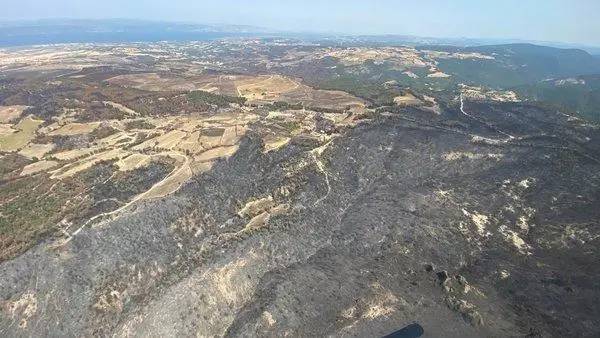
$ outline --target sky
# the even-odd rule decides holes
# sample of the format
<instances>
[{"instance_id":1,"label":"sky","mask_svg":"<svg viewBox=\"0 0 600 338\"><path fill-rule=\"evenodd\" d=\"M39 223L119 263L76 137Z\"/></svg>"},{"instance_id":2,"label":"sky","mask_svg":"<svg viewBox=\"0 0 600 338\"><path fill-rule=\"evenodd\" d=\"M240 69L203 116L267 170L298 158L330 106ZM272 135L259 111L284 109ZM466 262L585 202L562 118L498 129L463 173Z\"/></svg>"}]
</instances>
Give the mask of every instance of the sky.
<instances>
[{"instance_id":1,"label":"sky","mask_svg":"<svg viewBox=\"0 0 600 338\"><path fill-rule=\"evenodd\" d=\"M119 18L193 22L197 23L250 25L292 31L355 34L393 34L456 38L513 39L565 42L600 46L600 0L419 0L332 0L328 1L306 0L208 0L0 0L0 20L63 18L92 19Z\"/></svg>"}]
</instances>

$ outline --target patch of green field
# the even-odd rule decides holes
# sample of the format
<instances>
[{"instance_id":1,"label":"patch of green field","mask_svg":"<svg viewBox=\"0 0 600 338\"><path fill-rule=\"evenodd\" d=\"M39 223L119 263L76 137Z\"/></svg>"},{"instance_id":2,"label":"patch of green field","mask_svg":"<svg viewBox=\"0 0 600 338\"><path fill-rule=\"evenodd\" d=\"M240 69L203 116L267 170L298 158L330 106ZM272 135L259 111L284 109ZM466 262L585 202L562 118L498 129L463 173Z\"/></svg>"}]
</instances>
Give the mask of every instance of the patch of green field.
<instances>
[{"instance_id":1,"label":"patch of green field","mask_svg":"<svg viewBox=\"0 0 600 338\"><path fill-rule=\"evenodd\" d=\"M40 120L36 120L30 117L23 118L14 128L18 131L8 135L0 135L0 151L4 151L8 152L17 151L21 149L27 145L35 136L35 132L38 128L44 121Z\"/></svg>"}]
</instances>

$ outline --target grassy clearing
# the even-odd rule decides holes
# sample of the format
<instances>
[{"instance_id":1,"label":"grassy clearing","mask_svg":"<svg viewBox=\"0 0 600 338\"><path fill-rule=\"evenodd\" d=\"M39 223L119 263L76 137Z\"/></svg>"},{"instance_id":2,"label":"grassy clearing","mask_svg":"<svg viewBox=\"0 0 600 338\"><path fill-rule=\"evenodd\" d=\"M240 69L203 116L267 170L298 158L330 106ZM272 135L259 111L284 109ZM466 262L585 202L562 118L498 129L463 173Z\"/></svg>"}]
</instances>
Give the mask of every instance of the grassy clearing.
<instances>
[{"instance_id":1,"label":"grassy clearing","mask_svg":"<svg viewBox=\"0 0 600 338\"><path fill-rule=\"evenodd\" d=\"M24 167L20 174L21 176L25 176L47 171L49 169L56 167L59 163L55 161L47 160L43 160L41 161L35 162L28 165Z\"/></svg>"},{"instance_id":2,"label":"grassy clearing","mask_svg":"<svg viewBox=\"0 0 600 338\"><path fill-rule=\"evenodd\" d=\"M8 123L12 122L20 117L24 110L28 108L29 107L21 105L18 105L14 106L0 106L0 123Z\"/></svg>"},{"instance_id":3,"label":"grassy clearing","mask_svg":"<svg viewBox=\"0 0 600 338\"><path fill-rule=\"evenodd\" d=\"M195 160L201 162L208 162L213 161L220 158L232 156L237 150L238 148L237 144L236 146L217 147L204 152L198 156L195 157Z\"/></svg>"},{"instance_id":4,"label":"grassy clearing","mask_svg":"<svg viewBox=\"0 0 600 338\"><path fill-rule=\"evenodd\" d=\"M0 124L0 136L7 136L12 134L17 131L13 129L11 124Z\"/></svg>"},{"instance_id":5,"label":"grassy clearing","mask_svg":"<svg viewBox=\"0 0 600 338\"><path fill-rule=\"evenodd\" d=\"M271 137L273 138L268 138L264 140L264 148L265 152L267 152L278 149L288 144L291 139L288 137Z\"/></svg>"},{"instance_id":6,"label":"grassy clearing","mask_svg":"<svg viewBox=\"0 0 600 338\"><path fill-rule=\"evenodd\" d=\"M49 155L51 156L49 157L59 160L64 161L68 161L76 159L85 156L89 155L101 149L100 147L89 147L91 148L86 148L70 150L65 151Z\"/></svg>"},{"instance_id":7,"label":"grassy clearing","mask_svg":"<svg viewBox=\"0 0 600 338\"><path fill-rule=\"evenodd\" d=\"M127 151L120 149L112 149L83 159L65 168L63 168L58 172L53 173L53 178L57 178L59 179L72 176L80 172L88 169L102 162L115 160L120 159L125 157L129 154Z\"/></svg>"},{"instance_id":8,"label":"grassy clearing","mask_svg":"<svg viewBox=\"0 0 600 338\"><path fill-rule=\"evenodd\" d=\"M280 76L271 76L269 77L261 77L241 80L235 82L239 95L249 100L275 100L283 93L292 91L298 88L300 84L288 78Z\"/></svg>"},{"instance_id":9,"label":"grassy clearing","mask_svg":"<svg viewBox=\"0 0 600 338\"><path fill-rule=\"evenodd\" d=\"M9 135L0 135L0 151L4 151L8 152L17 151L25 147L34 137L36 131L43 122L43 121L34 119L30 117L25 117L13 128L18 131Z\"/></svg>"},{"instance_id":10,"label":"grassy clearing","mask_svg":"<svg viewBox=\"0 0 600 338\"><path fill-rule=\"evenodd\" d=\"M187 162L186 162L177 170L162 181L158 183L151 188L146 192L139 196L140 199L150 199L159 198L170 194L176 191L187 181L191 178L193 174L192 170Z\"/></svg>"},{"instance_id":11,"label":"grassy clearing","mask_svg":"<svg viewBox=\"0 0 600 338\"><path fill-rule=\"evenodd\" d=\"M394 98L394 102L396 105L404 107L405 106L412 106L419 105L423 102L413 95L414 94L408 93L403 94L405 95L401 95Z\"/></svg>"},{"instance_id":12,"label":"grassy clearing","mask_svg":"<svg viewBox=\"0 0 600 338\"><path fill-rule=\"evenodd\" d=\"M144 167L150 164L152 157L148 155L142 154L134 154L122 159L114 164L119 168L120 171L128 171Z\"/></svg>"},{"instance_id":13,"label":"grassy clearing","mask_svg":"<svg viewBox=\"0 0 600 338\"><path fill-rule=\"evenodd\" d=\"M34 144L32 143L27 146L19 152L19 154L31 159L35 158L40 159L44 157L44 156L55 148L55 145L51 143L47 144Z\"/></svg>"},{"instance_id":14,"label":"grassy clearing","mask_svg":"<svg viewBox=\"0 0 600 338\"><path fill-rule=\"evenodd\" d=\"M107 80L108 83L124 87L130 87L142 90L151 91L188 91L195 90L197 86L193 83L183 78L165 77L155 73L146 73L142 74L134 74L120 75Z\"/></svg>"}]
</instances>

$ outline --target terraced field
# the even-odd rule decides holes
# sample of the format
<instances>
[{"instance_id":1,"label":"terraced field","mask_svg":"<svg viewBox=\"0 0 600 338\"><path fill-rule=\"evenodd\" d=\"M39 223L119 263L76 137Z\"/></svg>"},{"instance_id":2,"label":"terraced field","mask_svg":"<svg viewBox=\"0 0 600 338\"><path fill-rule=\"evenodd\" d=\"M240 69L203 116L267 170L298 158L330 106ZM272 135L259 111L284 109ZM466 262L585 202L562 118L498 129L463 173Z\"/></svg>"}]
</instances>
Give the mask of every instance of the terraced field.
<instances>
[{"instance_id":1,"label":"terraced field","mask_svg":"<svg viewBox=\"0 0 600 338\"><path fill-rule=\"evenodd\" d=\"M102 58L111 55L94 52L95 61L87 60L76 73L69 54L40 51L32 52L29 62L43 64L42 68L59 69L62 64L67 64L64 74L50 75L56 79L45 83L34 78L29 84L40 98L50 98L43 107L22 105L1 106L3 132L0 136L0 151L19 164L10 168L6 178L20 182L19 189L30 189L33 182L42 179L52 183L39 188L41 194L53 194L54 187L80 179L109 164L112 172L103 182L80 182L82 188L71 193L64 191L58 198L86 203L96 184L108 184L116 178L134 173L142 174L157 165L169 165L171 169L135 193L116 199L109 195L104 196L101 208L91 204L87 222L82 222L76 214L62 219L60 224L37 222L38 231L26 240L5 244L5 251L13 254L27 248L37 240L37 234L42 235L59 230L69 239L84 226L117 218L131 205L144 201L163 198L176 192L194 177L210 170L217 162L225 160L237 152L241 141L249 133L260 136L265 145L264 152L273 151L287 144L292 138L302 136L319 143L328 141L332 136L316 129L315 119L323 115L309 109L270 110L262 106L282 101L292 105L304 100L308 103L339 110L324 117L332 125L353 125L365 108L361 100L341 92L334 95L314 89L281 75L261 76L213 75L199 76L169 76L157 73L134 73L96 78L102 71L89 71L87 62L97 62L97 67L103 66ZM247 99L245 105L233 98L221 94L229 94ZM46 210L58 217L62 210ZM18 94L7 101L24 100ZM12 208L11 201L6 201L2 208ZM356 108L354 112L340 113L350 107ZM212 94L197 90L212 88ZM23 74L20 67L13 75ZM35 95L24 101L38 100ZM81 49L80 54L90 53Z\"/></svg>"}]
</instances>

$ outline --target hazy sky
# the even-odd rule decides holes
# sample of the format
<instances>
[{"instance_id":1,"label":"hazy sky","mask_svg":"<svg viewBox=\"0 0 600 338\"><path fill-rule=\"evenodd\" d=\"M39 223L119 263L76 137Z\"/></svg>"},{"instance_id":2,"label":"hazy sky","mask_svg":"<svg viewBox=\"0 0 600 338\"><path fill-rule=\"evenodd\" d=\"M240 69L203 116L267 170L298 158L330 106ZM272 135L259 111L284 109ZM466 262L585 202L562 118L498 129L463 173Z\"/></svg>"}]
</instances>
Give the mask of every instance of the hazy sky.
<instances>
[{"instance_id":1,"label":"hazy sky","mask_svg":"<svg viewBox=\"0 0 600 338\"><path fill-rule=\"evenodd\" d=\"M386 33L441 37L503 38L555 41L600 45L600 0L411 0L333 0L327 1L305 0L301 1L249 0L213 0L209 1L195 0L0 0L0 19L77 18L123 18L152 19L172 21L191 21L199 23L220 23L252 25L286 30L376 34Z\"/></svg>"}]
</instances>

